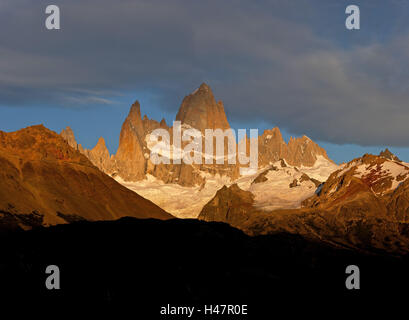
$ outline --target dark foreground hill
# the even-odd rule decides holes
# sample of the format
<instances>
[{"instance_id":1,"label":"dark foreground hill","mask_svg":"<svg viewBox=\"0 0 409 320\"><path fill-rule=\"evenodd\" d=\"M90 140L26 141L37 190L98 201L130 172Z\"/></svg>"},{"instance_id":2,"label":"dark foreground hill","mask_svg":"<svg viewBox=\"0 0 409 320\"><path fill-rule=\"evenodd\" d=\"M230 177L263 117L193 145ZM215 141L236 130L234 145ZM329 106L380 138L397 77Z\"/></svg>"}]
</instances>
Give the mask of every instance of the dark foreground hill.
<instances>
[{"instance_id":1,"label":"dark foreground hill","mask_svg":"<svg viewBox=\"0 0 409 320\"><path fill-rule=\"evenodd\" d=\"M210 223L193 220L163 220L124 218L117 221L90 222L82 221L66 225L0 234L0 301L5 305L11 302L23 307L35 302L38 306L54 306L61 305L70 310L79 310L80 306L94 307L98 310L107 307L132 308L134 319L187 319L187 317L160 317L160 307L169 304L182 306L212 304L248 304L249 316L234 317L230 319L265 319L273 317L280 310L292 315L296 313L323 315L328 304L338 307L337 313L352 312L350 308L363 305L366 298L381 300L386 304L385 298L400 294L400 290L409 287L408 258L377 255L368 255L354 251L339 249L293 235L285 234L251 237L223 223ZM345 267L352 264L360 267L361 279L361 290L352 291L345 288ZM45 286L46 275L45 270L48 265L57 265L61 270L61 290L47 290ZM202 319L215 319L222 317L207 317Z\"/></svg>"}]
</instances>

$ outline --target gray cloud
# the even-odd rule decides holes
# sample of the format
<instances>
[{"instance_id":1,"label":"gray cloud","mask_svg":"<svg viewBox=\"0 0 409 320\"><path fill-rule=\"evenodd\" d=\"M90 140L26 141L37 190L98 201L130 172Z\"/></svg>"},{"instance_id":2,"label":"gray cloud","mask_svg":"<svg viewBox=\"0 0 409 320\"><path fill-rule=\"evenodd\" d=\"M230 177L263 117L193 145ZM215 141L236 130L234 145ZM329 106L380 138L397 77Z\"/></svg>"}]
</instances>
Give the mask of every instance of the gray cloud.
<instances>
[{"instance_id":1,"label":"gray cloud","mask_svg":"<svg viewBox=\"0 0 409 320\"><path fill-rule=\"evenodd\" d=\"M344 27L346 1L295 1L216 1L148 0L132 1L87 0L53 1L60 6L62 31L47 31L44 26L44 10L49 1L3 0L0 6L0 105L47 104L59 106L74 106L89 104L112 104L121 92L138 91L153 92L160 96L161 108L167 112L171 109L175 111L183 96L205 80L213 87L217 97L223 100L230 118L237 122L268 122L296 134L306 134L315 139L342 144L409 146L409 120L408 65L409 54L408 5L399 1L391 1L387 6L381 1L362 1L361 14L369 13L361 23L363 30L349 34Z\"/></svg>"}]
</instances>

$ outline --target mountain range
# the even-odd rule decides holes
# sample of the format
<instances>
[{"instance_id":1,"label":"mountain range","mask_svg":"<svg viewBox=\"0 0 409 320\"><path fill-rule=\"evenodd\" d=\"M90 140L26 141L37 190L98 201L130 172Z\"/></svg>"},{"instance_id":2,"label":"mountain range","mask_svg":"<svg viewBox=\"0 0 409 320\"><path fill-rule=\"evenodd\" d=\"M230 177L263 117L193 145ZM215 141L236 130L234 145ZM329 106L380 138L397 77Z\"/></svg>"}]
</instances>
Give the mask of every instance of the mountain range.
<instances>
[{"instance_id":1,"label":"mountain range","mask_svg":"<svg viewBox=\"0 0 409 320\"><path fill-rule=\"evenodd\" d=\"M247 190L251 187L251 181L266 168L279 161L297 169L284 170L275 188L268 193L269 200L263 200L261 206L268 208L293 208L298 206L303 199L314 192L314 183L304 183L302 192L291 190L288 185L303 173L320 182L325 181L329 174L338 167L327 155L326 151L306 136L291 139L286 144L278 127L263 132L258 138L258 172L248 176L240 176L240 164L229 164L226 159L225 164L153 164L149 157L150 153L149 134L154 130L160 128L168 130L172 137L172 130L163 119L159 122L141 116L139 101L135 102L121 128L118 151L111 156L102 137L93 149L87 150L77 143L73 131L68 127L60 133L73 148L78 150L88 157L90 161L102 171L118 180L126 186L154 202L177 217L188 218L196 218L203 207L223 185L230 185L237 182ZM217 102L210 87L204 82L199 88L184 98L175 119L182 123L182 133L192 127L203 133L205 129L217 129L228 130L230 126L221 101ZM254 187L250 190L261 198L258 188ZM171 200L169 196L178 194L178 201ZM288 196L287 192L294 194L294 197ZM249 143L247 138L247 150ZM286 184L283 189L282 184Z\"/></svg>"},{"instance_id":2,"label":"mountain range","mask_svg":"<svg viewBox=\"0 0 409 320\"><path fill-rule=\"evenodd\" d=\"M81 220L113 220L126 216L163 219L188 218L227 223L251 235L270 234L280 232L296 234L335 246L360 250L395 252L400 254L408 251L409 195L409 166L386 149L378 155L366 155L339 166L328 157L326 151L308 137L291 138L286 144L278 127L263 132L258 138L258 166L256 172L241 174L242 164L236 163L211 164L154 164L150 158L151 146L149 137L154 129L166 129L172 137L174 128L169 126L163 118L160 122L141 115L140 104L136 101L131 107L120 131L119 146L116 154L110 154L102 137L93 149L85 149L77 142L73 131L68 127L58 135L42 126L33 126L12 133L0 132L1 187L0 192L0 225L5 228L28 228L66 223ZM184 98L175 119L181 122L182 132L192 128L197 129L203 139L205 129L231 129L222 102L216 100L210 87L204 84Z\"/></svg>"}]
</instances>

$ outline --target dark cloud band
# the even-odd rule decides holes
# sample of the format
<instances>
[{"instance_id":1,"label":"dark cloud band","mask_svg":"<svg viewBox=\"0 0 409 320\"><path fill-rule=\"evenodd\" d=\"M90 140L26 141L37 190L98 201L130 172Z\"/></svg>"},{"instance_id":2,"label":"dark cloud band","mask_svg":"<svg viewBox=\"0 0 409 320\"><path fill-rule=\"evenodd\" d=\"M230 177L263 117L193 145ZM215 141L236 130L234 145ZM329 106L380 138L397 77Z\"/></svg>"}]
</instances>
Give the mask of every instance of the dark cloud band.
<instances>
[{"instance_id":1,"label":"dark cloud band","mask_svg":"<svg viewBox=\"0 0 409 320\"><path fill-rule=\"evenodd\" d=\"M175 101L205 80L213 87L217 97L224 100L229 117L234 121L268 121L296 134L307 134L314 139L343 144L409 146L409 122L408 63L409 58L408 7L402 2L362 1L361 13L366 14L359 34L347 33L344 23L343 1L286 1L173 1L87 0L53 1L61 10L61 30L51 31L44 28L46 1L4 0L0 5L0 104L5 105L16 105L35 103L76 107L89 103L111 104L119 93L132 90L156 92L161 98L163 111L175 107Z\"/></svg>"}]
</instances>

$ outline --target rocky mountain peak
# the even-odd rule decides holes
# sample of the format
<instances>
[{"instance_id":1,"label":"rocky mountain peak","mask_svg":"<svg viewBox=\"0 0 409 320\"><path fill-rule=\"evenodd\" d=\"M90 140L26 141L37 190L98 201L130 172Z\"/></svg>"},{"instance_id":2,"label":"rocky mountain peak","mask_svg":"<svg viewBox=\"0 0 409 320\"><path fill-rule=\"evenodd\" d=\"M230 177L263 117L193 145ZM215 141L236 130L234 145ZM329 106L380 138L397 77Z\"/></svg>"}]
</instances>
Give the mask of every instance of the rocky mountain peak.
<instances>
[{"instance_id":1,"label":"rocky mountain peak","mask_svg":"<svg viewBox=\"0 0 409 320\"><path fill-rule=\"evenodd\" d=\"M76 141L74 133L71 127L67 126L66 128L61 131L60 135L67 141L69 145L75 149L77 149L77 141Z\"/></svg>"},{"instance_id":2,"label":"rocky mountain peak","mask_svg":"<svg viewBox=\"0 0 409 320\"><path fill-rule=\"evenodd\" d=\"M104 152L108 150L106 146L105 139L102 137L100 137L96 145L93 149L93 151L102 152Z\"/></svg>"},{"instance_id":3,"label":"rocky mountain peak","mask_svg":"<svg viewBox=\"0 0 409 320\"><path fill-rule=\"evenodd\" d=\"M85 153L92 163L96 166L102 171L110 174L114 172L115 170L114 165L111 161L109 152L104 139L103 137L100 137L97 144L96 145L92 150L85 150Z\"/></svg>"},{"instance_id":4,"label":"rocky mountain peak","mask_svg":"<svg viewBox=\"0 0 409 320\"><path fill-rule=\"evenodd\" d=\"M162 120L160 122L160 126L163 127L167 127L166 121L163 117Z\"/></svg>"},{"instance_id":5,"label":"rocky mountain peak","mask_svg":"<svg viewBox=\"0 0 409 320\"><path fill-rule=\"evenodd\" d=\"M212 95L212 91L210 87L204 82L203 82L198 89L198 91L205 92L210 92Z\"/></svg>"},{"instance_id":6,"label":"rocky mountain peak","mask_svg":"<svg viewBox=\"0 0 409 320\"><path fill-rule=\"evenodd\" d=\"M216 102L212 90L207 84L203 83L199 88L189 95L184 98L176 117L176 120L180 121L204 132L205 129L222 129L224 130L230 128L224 109L222 102Z\"/></svg>"},{"instance_id":7,"label":"rocky mountain peak","mask_svg":"<svg viewBox=\"0 0 409 320\"><path fill-rule=\"evenodd\" d=\"M139 180L144 178L145 160L143 154L143 145L145 137L144 125L141 116L139 101L135 101L135 103L131 106L130 111L121 128L118 150L115 157L117 161L117 167L118 173L124 180Z\"/></svg>"},{"instance_id":8,"label":"rocky mountain peak","mask_svg":"<svg viewBox=\"0 0 409 320\"><path fill-rule=\"evenodd\" d=\"M385 158L389 160L392 160L401 162L401 160L387 148L385 150L380 152L379 156Z\"/></svg>"},{"instance_id":9,"label":"rocky mountain peak","mask_svg":"<svg viewBox=\"0 0 409 320\"><path fill-rule=\"evenodd\" d=\"M227 164L211 166L174 165L155 165L149 160L150 149L146 139L153 130L160 128L168 130L173 135L172 128L169 128L164 119L159 122L144 115L142 119L140 103L136 100L132 105L121 129L118 149L115 155L110 156L104 141L100 140L92 150L79 150L89 158L93 164L108 174L121 177L125 181L136 181L144 179L149 174L167 183L176 183L186 186L201 185L206 181L202 173L218 174L227 176L233 180L238 179L240 166ZM288 145L284 140L279 127L264 131L258 138L258 164L260 168L266 168L279 159L284 159L291 166L306 166L311 167L320 159L319 165L324 164L325 168L332 168L333 164L328 158L326 152L306 136L299 138L291 138ZM205 129L220 129L225 130L230 128L222 101L216 101L211 88L206 83L202 83L195 91L185 97L176 116L177 120L204 133ZM66 128L61 134L74 148L79 149L71 128ZM248 151L250 142L246 134L246 140Z\"/></svg>"},{"instance_id":10,"label":"rocky mountain peak","mask_svg":"<svg viewBox=\"0 0 409 320\"><path fill-rule=\"evenodd\" d=\"M290 164L298 166L302 165L309 166L313 166L320 155L327 160L331 161L330 160L325 150L309 138L306 136L298 138L293 138L292 136L288 143L287 153L284 157Z\"/></svg>"},{"instance_id":11,"label":"rocky mountain peak","mask_svg":"<svg viewBox=\"0 0 409 320\"><path fill-rule=\"evenodd\" d=\"M35 125L14 132L6 133L2 133L0 130L0 150L18 155L25 160L42 160L70 162L90 164L89 160L75 149L71 147L63 137L41 125Z\"/></svg>"},{"instance_id":12,"label":"rocky mountain peak","mask_svg":"<svg viewBox=\"0 0 409 320\"><path fill-rule=\"evenodd\" d=\"M139 101L135 101L132 105L130 109L129 113L123 124L121 131L120 142L119 144L121 145L121 140L123 140L123 133L127 133L127 129L128 130L132 132L132 134L136 134L139 139L143 139L144 137L144 131L142 118L140 109L140 105Z\"/></svg>"},{"instance_id":13,"label":"rocky mountain peak","mask_svg":"<svg viewBox=\"0 0 409 320\"><path fill-rule=\"evenodd\" d=\"M130 109L130 111L128 117L136 117L140 118L141 117L140 104L138 100L136 100L132 105Z\"/></svg>"},{"instance_id":14,"label":"rocky mountain peak","mask_svg":"<svg viewBox=\"0 0 409 320\"><path fill-rule=\"evenodd\" d=\"M269 165L269 163L279 160L281 158L285 159L290 165L297 166L313 166L320 157L332 163L327 154L326 151L308 137L304 135L304 136L298 138L290 137L288 145L284 140L278 127L269 130L265 130L259 140L259 165L264 166Z\"/></svg>"},{"instance_id":15,"label":"rocky mountain peak","mask_svg":"<svg viewBox=\"0 0 409 320\"><path fill-rule=\"evenodd\" d=\"M265 129L262 135L263 139L269 140L273 140L277 141L281 143L285 143L282 136L280 129L277 127L272 128L274 129Z\"/></svg>"},{"instance_id":16,"label":"rocky mountain peak","mask_svg":"<svg viewBox=\"0 0 409 320\"><path fill-rule=\"evenodd\" d=\"M72 140L72 139L76 140L75 139L74 133L71 127L67 126L66 128L61 131L60 135L62 135L64 139L66 139L68 143L68 140Z\"/></svg>"}]
</instances>

